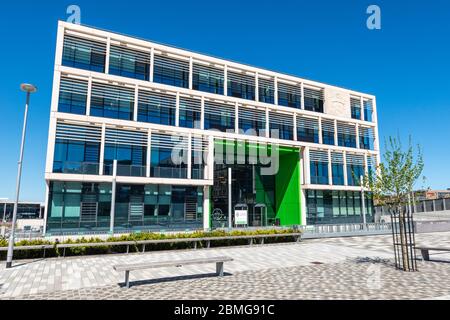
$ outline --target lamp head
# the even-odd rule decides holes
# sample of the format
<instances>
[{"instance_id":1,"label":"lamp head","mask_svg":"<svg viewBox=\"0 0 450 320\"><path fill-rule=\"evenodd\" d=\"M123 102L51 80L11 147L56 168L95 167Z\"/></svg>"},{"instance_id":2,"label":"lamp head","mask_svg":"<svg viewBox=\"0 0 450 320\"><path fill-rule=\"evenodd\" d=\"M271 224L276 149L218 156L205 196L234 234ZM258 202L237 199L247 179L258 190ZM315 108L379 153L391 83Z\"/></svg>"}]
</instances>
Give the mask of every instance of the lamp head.
<instances>
[{"instance_id":1,"label":"lamp head","mask_svg":"<svg viewBox=\"0 0 450 320\"><path fill-rule=\"evenodd\" d=\"M37 92L37 87L31 84L29 84L23 83L25 84L21 84L21 90L24 92L30 93L34 93Z\"/></svg>"}]
</instances>

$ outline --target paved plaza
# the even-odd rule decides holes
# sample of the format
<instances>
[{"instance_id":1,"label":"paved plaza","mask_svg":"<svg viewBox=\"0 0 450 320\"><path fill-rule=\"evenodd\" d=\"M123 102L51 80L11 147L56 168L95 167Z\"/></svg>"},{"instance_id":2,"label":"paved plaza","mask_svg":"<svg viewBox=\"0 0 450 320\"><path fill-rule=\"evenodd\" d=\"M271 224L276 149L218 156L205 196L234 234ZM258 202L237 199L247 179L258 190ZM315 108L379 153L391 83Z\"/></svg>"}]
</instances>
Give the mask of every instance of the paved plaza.
<instances>
[{"instance_id":1,"label":"paved plaza","mask_svg":"<svg viewBox=\"0 0 450 320\"><path fill-rule=\"evenodd\" d=\"M261 246L162 252L142 254L119 255L17 262L15 268L6 270L3 262L0 268L0 299L172 299L176 300L197 299L243 300L250 299L444 299L450 298L450 255L431 255L439 262L419 262L420 273L406 273L396 270L392 265L392 236L387 236L307 240L297 244L282 244ZM225 264L226 277L218 278L213 275L215 265L206 265L138 271L131 273L132 288L128 289L123 288L124 275L113 270L112 266L116 264L203 257L228 256L235 260ZM417 244L450 246L450 233L418 234Z\"/></svg>"}]
</instances>

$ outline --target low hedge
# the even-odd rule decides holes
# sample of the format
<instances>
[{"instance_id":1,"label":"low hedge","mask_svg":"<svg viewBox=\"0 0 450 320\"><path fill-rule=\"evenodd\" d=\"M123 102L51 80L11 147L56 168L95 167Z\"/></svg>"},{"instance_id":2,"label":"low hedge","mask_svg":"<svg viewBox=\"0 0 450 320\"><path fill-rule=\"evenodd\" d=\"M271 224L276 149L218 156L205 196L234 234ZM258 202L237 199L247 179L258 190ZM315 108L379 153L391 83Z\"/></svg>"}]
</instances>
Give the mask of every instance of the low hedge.
<instances>
[{"instance_id":1,"label":"low hedge","mask_svg":"<svg viewBox=\"0 0 450 320\"><path fill-rule=\"evenodd\" d=\"M102 240L98 238L83 238L75 240L68 240L60 243L43 240L26 240L16 243L15 247L26 246L53 245L53 248L45 250L45 257L49 258L63 256L63 248L58 248L56 244L68 244L130 242L160 240L203 238L233 237L261 235L279 235L299 232L293 229L273 230L237 231L228 232L219 230L209 232L199 231L191 233L168 234L148 233L138 233L116 237L111 237L106 240ZM80 256L99 255L119 253L127 253L127 245L108 246L91 247L87 246L65 249L64 256ZM145 251L157 251L170 250L191 249L195 246L193 243L185 242L187 243L145 244ZM37 250L18 250L14 251L14 259L35 259L42 258L44 255L42 248ZM210 244L211 247L235 246L248 244L248 239L236 239L232 240L224 240L212 241ZM293 237L281 237L279 238L267 238L264 243L276 243L291 242ZM129 253L142 252L144 245L136 245L129 245ZM197 242L197 248L205 248L207 245L205 241ZM0 239L0 247L7 247L8 243L5 239ZM6 259L6 252L0 252L0 261Z\"/></svg>"}]
</instances>

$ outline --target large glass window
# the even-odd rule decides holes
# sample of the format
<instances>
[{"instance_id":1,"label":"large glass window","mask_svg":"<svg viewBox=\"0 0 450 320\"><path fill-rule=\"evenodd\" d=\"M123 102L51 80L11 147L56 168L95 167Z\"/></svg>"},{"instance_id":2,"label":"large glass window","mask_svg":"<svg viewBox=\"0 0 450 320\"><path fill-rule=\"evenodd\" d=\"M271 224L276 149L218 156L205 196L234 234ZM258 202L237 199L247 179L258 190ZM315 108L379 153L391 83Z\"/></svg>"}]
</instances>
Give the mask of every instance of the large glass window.
<instances>
[{"instance_id":1,"label":"large glass window","mask_svg":"<svg viewBox=\"0 0 450 320\"><path fill-rule=\"evenodd\" d=\"M344 185L344 168L343 164L335 163L333 163L332 166L333 184L334 185Z\"/></svg>"},{"instance_id":2,"label":"large glass window","mask_svg":"<svg viewBox=\"0 0 450 320\"><path fill-rule=\"evenodd\" d=\"M322 90L318 90L306 88L304 90L305 97L304 100L305 106L305 110L306 110L323 113L324 111L324 101L323 92Z\"/></svg>"},{"instance_id":3,"label":"large glass window","mask_svg":"<svg viewBox=\"0 0 450 320\"><path fill-rule=\"evenodd\" d=\"M146 52L142 52L118 46L112 45L110 51L110 57L109 74L116 75L148 81L149 80L150 60L150 53Z\"/></svg>"},{"instance_id":4,"label":"large glass window","mask_svg":"<svg viewBox=\"0 0 450 320\"><path fill-rule=\"evenodd\" d=\"M297 137L298 141L308 142L315 143L319 143L319 129L318 120L316 119L300 117L297 122Z\"/></svg>"},{"instance_id":5,"label":"large glass window","mask_svg":"<svg viewBox=\"0 0 450 320\"><path fill-rule=\"evenodd\" d=\"M369 101L364 101L364 111L365 121L372 122L373 122L373 104L371 100L367 100Z\"/></svg>"},{"instance_id":6,"label":"large glass window","mask_svg":"<svg viewBox=\"0 0 450 320\"><path fill-rule=\"evenodd\" d=\"M129 176L146 177L146 169L147 147L134 145L110 144L106 143L105 147L104 164L105 164L104 173L106 175L113 175L113 164L114 160L117 160L117 176Z\"/></svg>"},{"instance_id":7,"label":"large glass window","mask_svg":"<svg viewBox=\"0 0 450 320\"><path fill-rule=\"evenodd\" d=\"M293 134L294 130L293 123L293 119L292 115L272 112L269 112L269 122L270 134L271 138L281 139L286 140L294 140Z\"/></svg>"},{"instance_id":8,"label":"large glass window","mask_svg":"<svg viewBox=\"0 0 450 320\"><path fill-rule=\"evenodd\" d=\"M194 63L193 68L193 89L201 91L206 92L223 95L224 93L224 72L223 70L205 65Z\"/></svg>"},{"instance_id":9,"label":"large glass window","mask_svg":"<svg viewBox=\"0 0 450 320\"><path fill-rule=\"evenodd\" d=\"M347 175L348 185L351 186L360 186L361 182L360 178L365 176L364 160L363 156L348 154L347 155Z\"/></svg>"},{"instance_id":10,"label":"large glass window","mask_svg":"<svg viewBox=\"0 0 450 320\"><path fill-rule=\"evenodd\" d=\"M73 36L66 35L64 39L62 63L65 66L89 70L104 73L105 69L106 43L103 43L94 41Z\"/></svg>"},{"instance_id":11,"label":"large glass window","mask_svg":"<svg viewBox=\"0 0 450 320\"><path fill-rule=\"evenodd\" d=\"M279 82L278 85L278 105L283 106L299 109L301 109L301 89L299 85L295 85L287 84Z\"/></svg>"},{"instance_id":12,"label":"large glass window","mask_svg":"<svg viewBox=\"0 0 450 320\"><path fill-rule=\"evenodd\" d=\"M335 145L335 132L334 121L323 120L322 123L322 132L323 144L330 145Z\"/></svg>"},{"instance_id":13,"label":"large glass window","mask_svg":"<svg viewBox=\"0 0 450 320\"><path fill-rule=\"evenodd\" d=\"M339 122L338 123L338 142L339 146L343 147L356 148L357 143L356 142L356 129L354 125L347 124Z\"/></svg>"},{"instance_id":14,"label":"large glass window","mask_svg":"<svg viewBox=\"0 0 450 320\"><path fill-rule=\"evenodd\" d=\"M91 115L93 116L126 120L133 120L134 102L134 90L131 89L97 83L94 83L92 87L91 104Z\"/></svg>"},{"instance_id":15,"label":"large glass window","mask_svg":"<svg viewBox=\"0 0 450 320\"><path fill-rule=\"evenodd\" d=\"M201 127L201 101L198 99L184 97L180 97L179 123L180 127L200 129Z\"/></svg>"},{"instance_id":16,"label":"large glass window","mask_svg":"<svg viewBox=\"0 0 450 320\"><path fill-rule=\"evenodd\" d=\"M353 119L361 120L361 100L359 99L351 98L351 115Z\"/></svg>"},{"instance_id":17,"label":"large glass window","mask_svg":"<svg viewBox=\"0 0 450 320\"><path fill-rule=\"evenodd\" d=\"M61 77L59 97L58 110L60 112L76 114L85 115L86 113L86 109L88 86L88 82L81 80Z\"/></svg>"},{"instance_id":18,"label":"large glass window","mask_svg":"<svg viewBox=\"0 0 450 320\"><path fill-rule=\"evenodd\" d=\"M184 136L172 136L164 134L158 134L152 134L151 155L151 177L153 177L187 179L187 170L188 156L187 152L188 148L188 138Z\"/></svg>"},{"instance_id":19,"label":"large glass window","mask_svg":"<svg viewBox=\"0 0 450 320\"><path fill-rule=\"evenodd\" d=\"M363 149L370 150L374 150L374 136L373 129L371 128L360 127L360 148Z\"/></svg>"},{"instance_id":20,"label":"large glass window","mask_svg":"<svg viewBox=\"0 0 450 320\"><path fill-rule=\"evenodd\" d=\"M205 130L214 129L219 130L225 132L229 131L234 132L235 128L235 106L227 104L220 103L209 101L205 101L205 117L204 122Z\"/></svg>"},{"instance_id":21,"label":"large glass window","mask_svg":"<svg viewBox=\"0 0 450 320\"><path fill-rule=\"evenodd\" d=\"M148 91L140 90L138 96L138 121L145 122L174 126L175 125L176 103L176 98L174 95L164 94Z\"/></svg>"},{"instance_id":22,"label":"large glass window","mask_svg":"<svg viewBox=\"0 0 450 320\"><path fill-rule=\"evenodd\" d=\"M328 152L324 151L320 151L310 150L310 174L311 184L325 185L329 184L329 173L328 162L329 164L328 156Z\"/></svg>"},{"instance_id":23,"label":"large glass window","mask_svg":"<svg viewBox=\"0 0 450 320\"><path fill-rule=\"evenodd\" d=\"M97 175L99 172L99 162L100 144L91 142L77 141L57 139L55 145L55 149L53 169L53 173L82 174L88 174Z\"/></svg>"},{"instance_id":24,"label":"large glass window","mask_svg":"<svg viewBox=\"0 0 450 320\"><path fill-rule=\"evenodd\" d=\"M259 78L258 84L259 98L259 102L274 104L274 84L273 79L271 79Z\"/></svg>"},{"instance_id":25,"label":"large glass window","mask_svg":"<svg viewBox=\"0 0 450 320\"><path fill-rule=\"evenodd\" d=\"M243 131L245 134L265 136L266 124L266 120L265 122L266 115L264 110L246 108L240 107L239 110L239 129Z\"/></svg>"},{"instance_id":26,"label":"large glass window","mask_svg":"<svg viewBox=\"0 0 450 320\"><path fill-rule=\"evenodd\" d=\"M187 61L176 59L170 57L159 55L155 55L154 60L154 82L163 84L185 88L189 88L189 62Z\"/></svg>"},{"instance_id":27,"label":"large glass window","mask_svg":"<svg viewBox=\"0 0 450 320\"><path fill-rule=\"evenodd\" d=\"M244 73L228 72L228 96L234 97L251 100L255 100L255 80L254 76L251 76Z\"/></svg>"}]
</instances>

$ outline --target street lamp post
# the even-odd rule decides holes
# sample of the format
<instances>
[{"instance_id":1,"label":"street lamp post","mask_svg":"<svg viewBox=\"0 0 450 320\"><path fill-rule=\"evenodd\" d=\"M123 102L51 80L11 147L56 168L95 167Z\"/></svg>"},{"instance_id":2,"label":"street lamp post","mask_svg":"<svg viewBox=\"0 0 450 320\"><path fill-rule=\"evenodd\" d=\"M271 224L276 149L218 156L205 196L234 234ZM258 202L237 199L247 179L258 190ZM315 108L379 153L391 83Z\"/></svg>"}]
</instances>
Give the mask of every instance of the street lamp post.
<instances>
[{"instance_id":1,"label":"street lamp post","mask_svg":"<svg viewBox=\"0 0 450 320\"><path fill-rule=\"evenodd\" d=\"M21 90L27 94L26 99L25 111L23 128L21 145L19 162L18 163L18 172L16 186L16 196L14 206L13 216L11 230L9 239L7 257L6 268L11 268L12 266L15 232L15 225L17 221L17 215L18 207L20 192L20 188L22 169L24 150L25 138L26 134L27 118L30 99L30 95L36 92L37 88L33 85L29 84L21 84Z\"/></svg>"}]
</instances>

